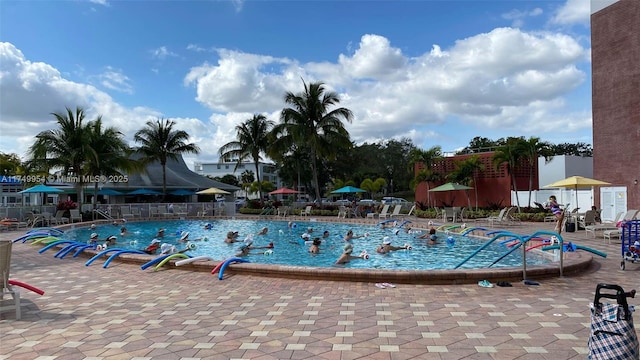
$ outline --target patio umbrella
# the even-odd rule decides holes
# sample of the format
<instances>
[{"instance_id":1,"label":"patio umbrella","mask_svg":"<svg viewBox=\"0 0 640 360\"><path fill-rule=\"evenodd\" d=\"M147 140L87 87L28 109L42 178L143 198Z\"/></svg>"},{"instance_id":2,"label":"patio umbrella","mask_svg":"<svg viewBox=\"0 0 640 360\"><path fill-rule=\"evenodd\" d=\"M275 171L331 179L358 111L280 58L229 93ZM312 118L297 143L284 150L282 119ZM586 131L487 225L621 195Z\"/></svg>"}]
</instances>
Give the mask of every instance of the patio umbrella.
<instances>
[{"instance_id":1,"label":"patio umbrella","mask_svg":"<svg viewBox=\"0 0 640 360\"><path fill-rule=\"evenodd\" d=\"M178 189L171 192L170 193L171 195L182 196L192 195L196 193L192 192L194 191L182 189Z\"/></svg>"},{"instance_id":2,"label":"patio umbrella","mask_svg":"<svg viewBox=\"0 0 640 360\"><path fill-rule=\"evenodd\" d=\"M572 176L561 180L557 181L551 184L544 186L544 188L571 188L575 189L576 199L576 210L578 207L578 195L577 191L579 187L588 187L606 185L611 185L610 183L598 180L580 176Z\"/></svg>"},{"instance_id":3,"label":"patio umbrella","mask_svg":"<svg viewBox=\"0 0 640 360\"><path fill-rule=\"evenodd\" d=\"M23 194L27 194L38 193L42 194L55 193L63 193L63 190L53 187L42 184L40 184L24 190L23 190L18 193ZM42 204L44 204L46 199L42 199Z\"/></svg>"},{"instance_id":4,"label":"patio umbrella","mask_svg":"<svg viewBox=\"0 0 640 360\"><path fill-rule=\"evenodd\" d=\"M64 191L57 188L41 184L29 188L21 191L19 193L23 194L24 193L61 193Z\"/></svg>"},{"instance_id":5,"label":"patio umbrella","mask_svg":"<svg viewBox=\"0 0 640 360\"><path fill-rule=\"evenodd\" d=\"M215 187L212 187L207 189L196 192L196 194L203 195L226 194L230 194L230 193L226 191Z\"/></svg>"},{"instance_id":6,"label":"patio umbrella","mask_svg":"<svg viewBox=\"0 0 640 360\"><path fill-rule=\"evenodd\" d=\"M154 190L142 188L133 191L127 194L128 195L162 195L162 193Z\"/></svg>"},{"instance_id":7,"label":"patio umbrella","mask_svg":"<svg viewBox=\"0 0 640 360\"><path fill-rule=\"evenodd\" d=\"M269 192L269 195L290 194L295 194L299 193L299 191L292 189L284 187L279 189Z\"/></svg>"},{"instance_id":8,"label":"patio umbrella","mask_svg":"<svg viewBox=\"0 0 640 360\"><path fill-rule=\"evenodd\" d=\"M119 195L123 195L125 194L121 192L113 189L101 189L98 191L98 195L106 195L110 196Z\"/></svg>"},{"instance_id":9,"label":"patio umbrella","mask_svg":"<svg viewBox=\"0 0 640 360\"><path fill-rule=\"evenodd\" d=\"M363 193L367 191L356 187L350 186L346 186L339 189L335 190L331 192L332 194L357 193Z\"/></svg>"},{"instance_id":10,"label":"patio umbrella","mask_svg":"<svg viewBox=\"0 0 640 360\"><path fill-rule=\"evenodd\" d=\"M471 187L451 182L439 186L429 190L431 192L451 191L462 190L467 190L474 189Z\"/></svg>"}]
</instances>

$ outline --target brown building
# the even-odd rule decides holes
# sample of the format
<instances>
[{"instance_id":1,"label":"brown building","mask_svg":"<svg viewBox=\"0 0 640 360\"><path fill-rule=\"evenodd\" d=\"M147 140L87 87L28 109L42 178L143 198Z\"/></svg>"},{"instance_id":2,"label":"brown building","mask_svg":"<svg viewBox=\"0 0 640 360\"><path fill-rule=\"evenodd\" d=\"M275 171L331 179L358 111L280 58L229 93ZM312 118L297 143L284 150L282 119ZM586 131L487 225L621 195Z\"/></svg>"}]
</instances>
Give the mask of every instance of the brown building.
<instances>
[{"instance_id":1,"label":"brown building","mask_svg":"<svg viewBox=\"0 0 640 360\"><path fill-rule=\"evenodd\" d=\"M592 107L594 163L594 178L609 182L616 187L626 187L627 209L640 209L640 130L640 0L620 0L591 14L592 72ZM600 203L600 194L596 192L595 204Z\"/></svg>"},{"instance_id":2,"label":"brown building","mask_svg":"<svg viewBox=\"0 0 640 360\"><path fill-rule=\"evenodd\" d=\"M457 206L464 207L469 206L469 200L472 207L476 207L476 192L477 194L477 207L503 207L511 205L511 180L505 164L496 169L492 161L494 152L480 153L447 157L432 165L433 171L444 175L453 172L456 168L456 163L463 161L472 156L477 156L479 161L482 165L482 170L477 172L475 182L471 185L475 189L464 191L428 192L426 183L419 184L416 189L416 201L431 206L441 207L450 206ZM529 168L525 166L520 166L515 169L516 184L519 191L529 190ZM532 189L538 189L538 169L536 163L534 168ZM429 182L429 190L446 182ZM421 164L416 164L416 173L425 167Z\"/></svg>"}]
</instances>

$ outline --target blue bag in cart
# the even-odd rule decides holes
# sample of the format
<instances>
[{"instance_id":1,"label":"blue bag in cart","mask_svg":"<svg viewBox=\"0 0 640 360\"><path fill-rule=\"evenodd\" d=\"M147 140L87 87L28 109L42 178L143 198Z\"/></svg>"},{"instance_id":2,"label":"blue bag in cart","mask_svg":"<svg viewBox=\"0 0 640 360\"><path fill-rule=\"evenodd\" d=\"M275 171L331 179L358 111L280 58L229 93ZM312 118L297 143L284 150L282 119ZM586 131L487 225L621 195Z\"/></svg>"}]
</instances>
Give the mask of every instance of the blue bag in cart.
<instances>
[{"instance_id":1,"label":"blue bag in cart","mask_svg":"<svg viewBox=\"0 0 640 360\"><path fill-rule=\"evenodd\" d=\"M588 345L589 352L588 359L598 360L623 359L632 359L636 360L640 358L639 344L632 317L634 307L627 304L627 297L635 297L635 290L626 293L619 285L597 284L595 299L591 306L591 330ZM614 304L599 302L602 297L617 300Z\"/></svg>"}]
</instances>

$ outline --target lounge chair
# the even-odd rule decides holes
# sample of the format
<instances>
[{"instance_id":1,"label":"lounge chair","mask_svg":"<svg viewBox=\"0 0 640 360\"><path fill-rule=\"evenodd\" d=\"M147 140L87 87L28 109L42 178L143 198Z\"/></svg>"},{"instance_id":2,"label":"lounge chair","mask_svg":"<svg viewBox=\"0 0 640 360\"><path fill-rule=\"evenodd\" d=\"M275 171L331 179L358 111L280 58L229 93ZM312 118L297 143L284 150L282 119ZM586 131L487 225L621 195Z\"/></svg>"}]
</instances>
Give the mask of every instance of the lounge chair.
<instances>
[{"instance_id":1,"label":"lounge chair","mask_svg":"<svg viewBox=\"0 0 640 360\"><path fill-rule=\"evenodd\" d=\"M378 214L378 216L381 220L383 218L387 218L391 215L388 212L390 205L389 204L385 204L383 207L382 211Z\"/></svg>"},{"instance_id":2,"label":"lounge chair","mask_svg":"<svg viewBox=\"0 0 640 360\"><path fill-rule=\"evenodd\" d=\"M400 214L401 208L402 210L402 205L395 205L393 212L390 215L390 217L398 216L402 216L402 214Z\"/></svg>"},{"instance_id":3,"label":"lounge chair","mask_svg":"<svg viewBox=\"0 0 640 360\"><path fill-rule=\"evenodd\" d=\"M578 222L579 226L586 229L587 226L591 225L595 225L596 221L595 222L596 215L596 211L592 210L588 210L585 214L583 218L578 220Z\"/></svg>"},{"instance_id":4,"label":"lounge chair","mask_svg":"<svg viewBox=\"0 0 640 360\"><path fill-rule=\"evenodd\" d=\"M64 217L65 210L58 210L53 218L51 218L51 223L57 225L65 224L69 223L69 218Z\"/></svg>"},{"instance_id":5,"label":"lounge chair","mask_svg":"<svg viewBox=\"0 0 640 360\"><path fill-rule=\"evenodd\" d=\"M82 222L82 217L79 210L77 209L74 209L70 210L70 222L73 223L77 221L80 222Z\"/></svg>"},{"instance_id":6,"label":"lounge chair","mask_svg":"<svg viewBox=\"0 0 640 360\"><path fill-rule=\"evenodd\" d=\"M503 219L504 215L506 212L510 207L504 207L497 216L491 216L484 218L479 218L475 220L478 221L486 221L490 224L493 222L491 221Z\"/></svg>"},{"instance_id":7,"label":"lounge chair","mask_svg":"<svg viewBox=\"0 0 640 360\"><path fill-rule=\"evenodd\" d=\"M501 218L500 216L499 216L495 218L489 218L489 223L492 228L495 224L500 224L509 225L513 223L514 219L513 214L516 209L516 207L508 207L504 212Z\"/></svg>"},{"instance_id":8,"label":"lounge chair","mask_svg":"<svg viewBox=\"0 0 640 360\"><path fill-rule=\"evenodd\" d=\"M630 220L634 219L637 216L638 210L629 210L623 217L622 212L619 212L613 222L608 222L600 224L591 225L585 226L585 233L592 232L594 239L596 236L596 231L609 231L618 229L617 225L619 221ZM609 239L610 241L611 234L609 234Z\"/></svg>"},{"instance_id":9,"label":"lounge chair","mask_svg":"<svg viewBox=\"0 0 640 360\"><path fill-rule=\"evenodd\" d=\"M12 241L8 240L0 240L0 312L4 312L15 309L16 316L16 320L20 320L21 316L20 294L18 290L13 288L9 283L9 278L11 258ZM12 300L4 300L4 295L11 295L13 299L13 303L5 305L4 303Z\"/></svg>"}]
</instances>

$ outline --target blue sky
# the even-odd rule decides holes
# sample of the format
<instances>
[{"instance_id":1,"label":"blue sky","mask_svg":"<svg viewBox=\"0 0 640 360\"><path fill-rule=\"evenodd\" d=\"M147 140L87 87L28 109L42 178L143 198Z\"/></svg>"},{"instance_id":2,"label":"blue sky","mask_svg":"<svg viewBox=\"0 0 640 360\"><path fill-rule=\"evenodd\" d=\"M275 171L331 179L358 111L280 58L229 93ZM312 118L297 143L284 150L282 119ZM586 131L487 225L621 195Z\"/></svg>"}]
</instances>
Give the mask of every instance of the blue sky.
<instances>
[{"instance_id":1,"label":"blue sky","mask_svg":"<svg viewBox=\"0 0 640 360\"><path fill-rule=\"evenodd\" d=\"M201 155L188 158L187 162L216 160L218 147L235 138L234 127L257 112L277 121L285 91L301 92L302 81L321 81L341 94L343 105L355 112L354 122L346 126L357 143L409 137L423 149L439 144L446 152L466 146L473 137L537 136L549 142L591 142L591 114L589 2L584 0L532 1L108 1L4 1L0 3L0 151L24 154L37 132L53 127L51 113L83 105L91 118L101 114L105 122L122 130L128 140L146 121L162 117L174 119L204 151ZM613 0L595 0L600 7Z\"/></svg>"}]
</instances>

